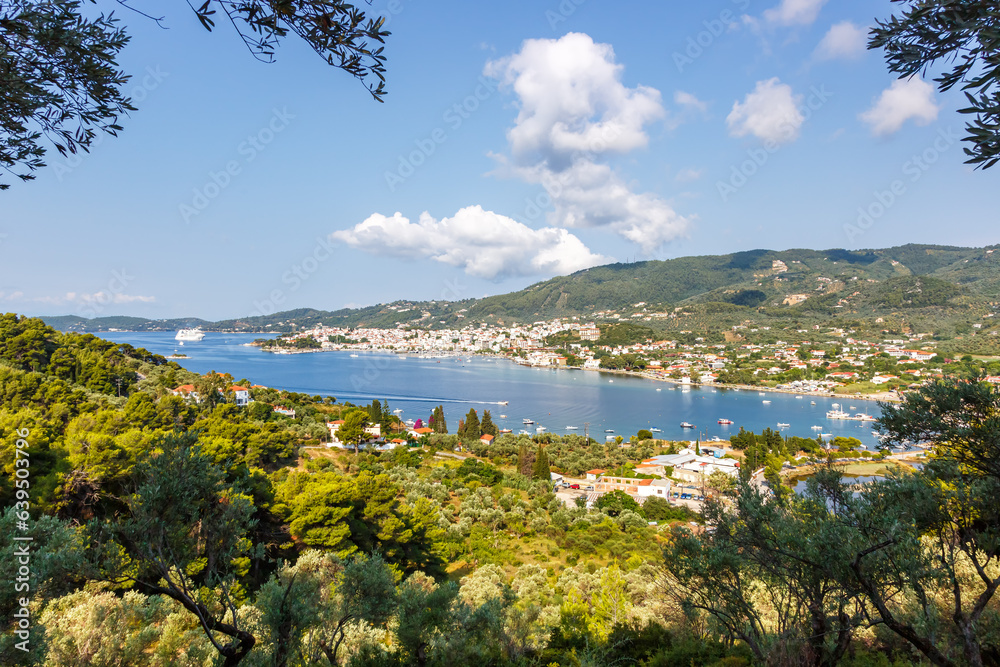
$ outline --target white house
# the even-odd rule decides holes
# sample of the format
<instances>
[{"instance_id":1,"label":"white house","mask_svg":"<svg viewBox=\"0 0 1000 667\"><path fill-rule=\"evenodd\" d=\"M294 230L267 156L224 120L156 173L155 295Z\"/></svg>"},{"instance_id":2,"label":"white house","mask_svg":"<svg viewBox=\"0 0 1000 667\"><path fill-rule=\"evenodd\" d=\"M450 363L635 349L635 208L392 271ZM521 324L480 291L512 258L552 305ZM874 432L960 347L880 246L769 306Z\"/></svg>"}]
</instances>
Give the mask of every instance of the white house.
<instances>
[{"instance_id":1,"label":"white house","mask_svg":"<svg viewBox=\"0 0 1000 667\"><path fill-rule=\"evenodd\" d=\"M229 390L233 393L235 404L239 406L245 406L249 404L250 400L250 393L248 388L237 385L229 386Z\"/></svg>"}]
</instances>

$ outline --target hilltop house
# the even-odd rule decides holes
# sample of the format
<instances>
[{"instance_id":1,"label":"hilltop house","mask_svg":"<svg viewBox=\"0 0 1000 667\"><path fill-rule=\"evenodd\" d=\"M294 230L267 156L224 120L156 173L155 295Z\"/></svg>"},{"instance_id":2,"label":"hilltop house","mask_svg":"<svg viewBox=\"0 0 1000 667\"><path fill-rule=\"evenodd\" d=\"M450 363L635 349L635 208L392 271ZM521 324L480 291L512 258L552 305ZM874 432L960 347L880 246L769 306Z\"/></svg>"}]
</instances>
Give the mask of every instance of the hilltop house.
<instances>
[{"instance_id":1,"label":"hilltop house","mask_svg":"<svg viewBox=\"0 0 1000 667\"><path fill-rule=\"evenodd\" d=\"M657 456L642 462L646 464L656 464L673 467L673 477L680 480L691 483L698 483L717 469L733 477L738 474L740 465L739 461L733 459L704 456L697 454L691 449L686 448L674 455L663 455Z\"/></svg>"},{"instance_id":2,"label":"hilltop house","mask_svg":"<svg viewBox=\"0 0 1000 667\"><path fill-rule=\"evenodd\" d=\"M641 503L641 499L652 496L664 498L669 498L670 482L664 479L641 479L601 475L596 482L594 492L597 497L616 490L621 490Z\"/></svg>"}]
</instances>

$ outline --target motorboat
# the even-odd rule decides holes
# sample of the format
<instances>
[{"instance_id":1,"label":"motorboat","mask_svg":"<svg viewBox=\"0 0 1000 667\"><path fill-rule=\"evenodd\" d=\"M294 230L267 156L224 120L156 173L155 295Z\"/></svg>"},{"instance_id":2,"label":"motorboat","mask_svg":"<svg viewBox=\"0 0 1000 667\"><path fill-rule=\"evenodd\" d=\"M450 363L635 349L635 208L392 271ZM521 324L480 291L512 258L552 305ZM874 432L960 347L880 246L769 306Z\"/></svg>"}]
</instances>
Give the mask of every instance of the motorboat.
<instances>
[{"instance_id":1,"label":"motorboat","mask_svg":"<svg viewBox=\"0 0 1000 667\"><path fill-rule=\"evenodd\" d=\"M790 427L790 424L788 423L782 423L780 422L776 425L780 428L786 428Z\"/></svg>"},{"instance_id":2,"label":"motorboat","mask_svg":"<svg viewBox=\"0 0 1000 667\"><path fill-rule=\"evenodd\" d=\"M690 429L696 428L696 426L690 423L686 422L682 422L680 425L681 428Z\"/></svg>"},{"instance_id":3,"label":"motorboat","mask_svg":"<svg viewBox=\"0 0 1000 667\"><path fill-rule=\"evenodd\" d=\"M565 429L568 430L578 430L578 427L574 426L566 426Z\"/></svg>"},{"instance_id":4,"label":"motorboat","mask_svg":"<svg viewBox=\"0 0 1000 667\"><path fill-rule=\"evenodd\" d=\"M729 419L723 419L718 419L717 423L723 425L730 425L734 424L734 421Z\"/></svg>"},{"instance_id":5,"label":"motorboat","mask_svg":"<svg viewBox=\"0 0 1000 667\"><path fill-rule=\"evenodd\" d=\"M658 428L654 427L649 430L653 433L657 433L662 432L662 430Z\"/></svg>"},{"instance_id":6,"label":"motorboat","mask_svg":"<svg viewBox=\"0 0 1000 667\"><path fill-rule=\"evenodd\" d=\"M772 402L769 400L763 400L762 403L765 404L769 404Z\"/></svg>"}]
</instances>

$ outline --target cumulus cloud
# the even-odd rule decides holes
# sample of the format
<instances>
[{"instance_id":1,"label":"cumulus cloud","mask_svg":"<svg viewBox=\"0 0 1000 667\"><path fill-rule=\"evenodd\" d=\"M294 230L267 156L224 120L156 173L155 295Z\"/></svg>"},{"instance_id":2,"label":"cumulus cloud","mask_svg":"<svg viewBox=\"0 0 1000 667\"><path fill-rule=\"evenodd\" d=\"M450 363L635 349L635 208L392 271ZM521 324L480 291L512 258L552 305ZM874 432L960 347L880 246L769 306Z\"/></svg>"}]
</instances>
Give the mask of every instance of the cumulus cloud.
<instances>
[{"instance_id":1,"label":"cumulus cloud","mask_svg":"<svg viewBox=\"0 0 1000 667\"><path fill-rule=\"evenodd\" d=\"M650 252L687 231L688 221L656 194L634 192L625 179L605 163L609 155L626 153L648 146L647 124L669 118L658 90L646 86L626 87L622 82L623 66L617 63L611 45L595 43L587 34L570 33L558 39L525 40L519 53L487 63L485 73L500 80L502 86L516 94L520 108L514 126L507 131L511 157L500 156L501 173L545 186L552 208L547 221L554 227L607 227ZM703 104L692 95L684 94L680 105Z\"/></svg>"},{"instance_id":2,"label":"cumulus cloud","mask_svg":"<svg viewBox=\"0 0 1000 667\"><path fill-rule=\"evenodd\" d=\"M731 135L738 137L752 135L764 141L779 144L791 142L798 138L800 128L805 118L798 108L802 99L802 95L795 95L789 85L780 83L779 79L775 77L765 81L758 81L754 91L746 95L742 103L737 100L727 118L727 123Z\"/></svg>"},{"instance_id":3,"label":"cumulus cloud","mask_svg":"<svg viewBox=\"0 0 1000 667\"><path fill-rule=\"evenodd\" d=\"M811 25L816 19L820 10L827 0L781 0L780 4L776 7L766 10L763 15L764 19L770 24L785 27L799 25Z\"/></svg>"},{"instance_id":4,"label":"cumulus cloud","mask_svg":"<svg viewBox=\"0 0 1000 667\"><path fill-rule=\"evenodd\" d=\"M674 179L678 182L685 183L695 181L702 177L704 173L704 169L688 168L681 169L676 175Z\"/></svg>"},{"instance_id":5,"label":"cumulus cloud","mask_svg":"<svg viewBox=\"0 0 1000 667\"><path fill-rule=\"evenodd\" d=\"M4 300L13 301L22 299L24 295L22 291L14 291L12 292L0 291L0 300Z\"/></svg>"},{"instance_id":6,"label":"cumulus cloud","mask_svg":"<svg viewBox=\"0 0 1000 667\"><path fill-rule=\"evenodd\" d=\"M916 77L908 79L900 79L893 82L889 88L883 91L870 109L859 115L860 119L868 125L875 136L882 136L892 134L899 130L906 121L912 119L918 125L926 125L936 119L939 109L934 99L934 89L932 85Z\"/></svg>"},{"instance_id":7,"label":"cumulus cloud","mask_svg":"<svg viewBox=\"0 0 1000 667\"><path fill-rule=\"evenodd\" d=\"M73 304L85 306L116 304L147 303L152 303L156 300L154 296L132 295L111 291L100 291L92 293L79 293L70 291L60 296L49 296L35 297L33 301L55 305L68 305Z\"/></svg>"},{"instance_id":8,"label":"cumulus cloud","mask_svg":"<svg viewBox=\"0 0 1000 667\"><path fill-rule=\"evenodd\" d=\"M505 216L473 206L460 209L454 216L437 220L425 211L415 223L398 212L390 217L375 213L350 229L337 231L330 235L332 239L364 251L414 259L425 258L463 269L470 275L493 280L514 276L552 275L569 273L608 262L609 258L591 252L580 239L564 229L548 227L536 230Z\"/></svg>"},{"instance_id":9,"label":"cumulus cloud","mask_svg":"<svg viewBox=\"0 0 1000 667\"><path fill-rule=\"evenodd\" d=\"M866 30L848 21L843 21L832 26L820 42L814 53L814 57L818 60L851 59L860 57L866 51Z\"/></svg>"},{"instance_id":10,"label":"cumulus cloud","mask_svg":"<svg viewBox=\"0 0 1000 667\"><path fill-rule=\"evenodd\" d=\"M554 162L565 162L575 153L582 151L597 153L625 153L648 144L644 126L651 121L665 118L659 90L644 86L628 88L621 81L623 66L615 62L614 50L607 44L596 44L587 34L571 33L559 39L526 39L519 53L487 63L485 73L511 88L519 98L520 108L515 124L507 134L515 158L527 158L537 155Z\"/></svg>"},{"instance_id":11,"label":"cumulus cloud","mask_svg":"<svg viewBox=\"0 0 1000 667\"><path fill-rule=\"evenodd\" d=\"M703 113L707 111L708 105L707 103L699 99L693 94L683 91L677 90L674 95L674 102L681 107L691 109Z\"/></svg>"}]
</instances>

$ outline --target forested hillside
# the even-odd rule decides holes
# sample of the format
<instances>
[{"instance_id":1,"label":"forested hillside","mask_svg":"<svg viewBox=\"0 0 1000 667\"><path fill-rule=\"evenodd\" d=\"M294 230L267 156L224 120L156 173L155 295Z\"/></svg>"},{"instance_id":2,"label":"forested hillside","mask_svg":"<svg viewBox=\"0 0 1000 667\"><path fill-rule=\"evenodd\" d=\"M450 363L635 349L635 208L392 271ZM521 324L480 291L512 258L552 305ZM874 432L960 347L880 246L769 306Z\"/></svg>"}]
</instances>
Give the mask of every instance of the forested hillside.
<instances>
[{"instance_id":1,"label":"forested hillside","mask_svg":"<svg viewBox=\"0 0 1000 667\"><path fill-rule=\"evenodd\" d=\"M495 430L488 413L447 416L459 434L450 434L441 409L428 418L435 433L418 440L404 433L387 405L376 400L366 408L255 385L249 406L235 405L235 392L252 381L215 373L200 377L154 354L87 335L59 333L33 318L0 316L0 393L2 578L0 656L3 665L257 665L446 666L471 665L710 665L716 667L785 664L877 666L921 663L991 665L1000 660L1000 568L998 564L1000 391L980 381L929 385L901 406L883 408L887 442L934 441L941 444L922 469L901 470L855 494L834 467L822 470L800 494L781 483L778 472L787 460L833 461L852 452L849 441L825 452L818 441L741 433L731 443L746 463L738 479L705 480L710 495L702 517L653 496L640 504L621 491L608 492L589 508L557 499L548 476L550 469L576 475L597 466L627 476L651 454L677 452L677 444L638 439L605 443L551 435L478 438ZM382 452L327 449L327 421L340 418L346 443L370 423L400 436L400 447ZM763 464L767 484L756 485L749 474ZM476 453L441 458L434 453L461 448Z\"/></svg>"},{"instance_id":2,"label":"forested hillside","mask_svg":"<svg viewBox=\"0 0 1000 667\"><path fill-rule=\"evenodd\" d=\"M104 318L52 317L45 320L60 330L171 330L195 325L214 330L281 333L318 326L394 328L398 325L430 328L459 327L478 322L528 322L567 316L595 319L637 318L661 330L692 328L669 316L685 309L703 316L702 328L727 328L747 318L765 325L784 326L797 320L841 325L850 320L905 316L921 321L940 321L951 338L971 320L989 311L1000 302L1000 255L991 248L963 248L912 244L883 250L756 250L730 254L600 266L535 284L518 292L479 299L426 302L400 301L361 308L332 311L302 309L216 322L186 319L148 321L135 318Z\"/></svg>"}]
</instances>

